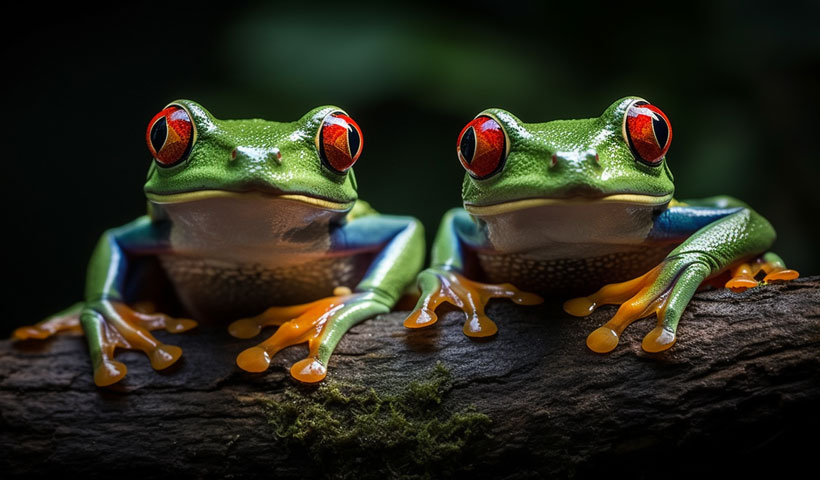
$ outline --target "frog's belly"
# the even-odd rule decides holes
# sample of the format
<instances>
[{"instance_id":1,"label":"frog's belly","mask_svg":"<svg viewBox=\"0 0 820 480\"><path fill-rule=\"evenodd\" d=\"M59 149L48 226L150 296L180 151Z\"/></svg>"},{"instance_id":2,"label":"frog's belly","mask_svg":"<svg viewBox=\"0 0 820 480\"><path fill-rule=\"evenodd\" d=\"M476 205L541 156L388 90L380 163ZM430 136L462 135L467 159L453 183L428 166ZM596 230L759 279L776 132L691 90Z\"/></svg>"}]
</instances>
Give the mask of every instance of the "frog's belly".
<instances>
[{"instance_id":1,"label":"frog's belly","mask_svg":"<svg viewBox=\"0 0 820 480\"><path fill-rule=\"evenodd\" d=\"M636 203L632 200L603 201L582 198L574 200L548 202L532 207L479 216L480 221L486 224L487 244L476 250L478 262L488 281L495 283L509 282L522 289L546 295L588 294L609 283L626 281L645 273L658 264L677 245L671 244L651 244L646 240L654 224L655 215L666 206L654 202Z\"/></svg>"},{"instance_id":2,"label":"frog's belly","mask_svg":"<svg viewBox=\"0 0 820 480\"><path fill-rule=\"evenodd\" d=\"M354 255L308 259L300 262L266 265L259 263L249 263L172 255L160 256L161 263L174 286L183 306L195 319L217 321L230 320L255 315L274 305L290 305L308 302L331 295L336 286L346 286L352 289L361 280L369 264L371 254Z\"/></svg>"},{"instance_id":3,"label":"frog's belly","mask_svg":"<svg viewBox=\"0 0 820 480\"><path fill-rule=\"evenodd\" d=\"M592 293L605 284L624 281L640 276L655 267L676 245L660 245L658 246L625 246L617 251L587 257L567 258L539 258L539 256L525 253L511 253L507 254L477 252L477 259L487 281L493 283L509 282L521 289L549 296Z\"/></svg>"}]
</instances>

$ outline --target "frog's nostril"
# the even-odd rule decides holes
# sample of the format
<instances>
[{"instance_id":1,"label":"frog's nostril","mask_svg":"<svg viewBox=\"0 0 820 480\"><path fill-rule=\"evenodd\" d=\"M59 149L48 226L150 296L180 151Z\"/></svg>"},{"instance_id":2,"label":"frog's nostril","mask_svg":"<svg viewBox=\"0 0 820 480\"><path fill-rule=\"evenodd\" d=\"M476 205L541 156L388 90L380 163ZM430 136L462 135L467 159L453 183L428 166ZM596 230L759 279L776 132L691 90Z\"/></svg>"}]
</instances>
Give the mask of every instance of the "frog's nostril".
<instances>
[{"instance_id":1,"label":"frog's nostril","mask_svg":"<svg viewBox=\"0 0 820 480\"><path fill-rule=\"evenodd\" d=\"M237 150L235 147L231 152L231 157L230 157L232 161L237 159Z\"/></svg>"},{"instance_id":2,"label":"frog's nostril","mask_svg":"<svg viewBox=\"0 0 820 480\"><path fill-rule=\"evenodd\" d=\"M549 167L555 167L558 163L558 158L559 158L557 154L552 154L550 162Z\"/></svg>"},{"instance_id":3,"label":"frog's nostril","mask_svg":"<svg viewBox=\"0 0 820 480\"><path fill-rule=\"evenodd\" d=\"M282 161L281 163L282 156L281 152L278 148L274 147L268 154L268 158L274 161L277 165L281 165Z\"/></svg>"}]
</instances>

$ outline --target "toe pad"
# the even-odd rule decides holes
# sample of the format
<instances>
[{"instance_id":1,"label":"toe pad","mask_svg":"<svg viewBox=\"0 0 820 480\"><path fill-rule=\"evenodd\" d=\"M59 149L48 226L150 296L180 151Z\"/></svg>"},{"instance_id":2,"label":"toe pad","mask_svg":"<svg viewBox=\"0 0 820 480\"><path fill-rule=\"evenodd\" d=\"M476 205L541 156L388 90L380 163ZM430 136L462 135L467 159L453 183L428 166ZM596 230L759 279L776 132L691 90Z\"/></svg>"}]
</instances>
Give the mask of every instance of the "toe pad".
<instances>
[{"instance_id":1,"label":"toe pad","mask_svg":"<svg viewBox=\"0 0 820 480\"><path fill-rule=\"evenodd\" d=\"M307 358L295 363L294 363L290 370L292 376L299 381L306 383L315 383L325 379L327 372L327 367L314 358Z\"/></svg>"},{"instance_id":2,"label":"toe pad","mask_svg":"<svg viewBox=\"0 0 820 480\"><path fill-rule=\"evenodd\" d=\"M267 351L259 346L255 346L247 349L240 353L236 360L237 365L242 369L249 372L257 373L266 371L270 364L271 358Z\"/></svg>"}]
</instances>

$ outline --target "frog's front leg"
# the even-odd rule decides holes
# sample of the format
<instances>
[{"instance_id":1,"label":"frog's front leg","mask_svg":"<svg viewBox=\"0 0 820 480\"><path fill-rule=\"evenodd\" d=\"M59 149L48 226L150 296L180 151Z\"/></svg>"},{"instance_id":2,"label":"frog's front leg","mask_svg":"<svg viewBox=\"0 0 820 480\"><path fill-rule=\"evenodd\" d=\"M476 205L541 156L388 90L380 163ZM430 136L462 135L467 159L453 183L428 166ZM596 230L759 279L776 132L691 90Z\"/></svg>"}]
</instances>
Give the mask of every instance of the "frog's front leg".
<instances>
[{"instance_id":1,"label":"frog's front leg","mask_svg":"<svg viewBox=\"0 0 820 480\"><path fill-rule=\"evenodd\" d=\"M435 310L440 303L447 302L461 309L468 316L463 328L465 335L472 337L485 337L494 335L498 329L494 322L486 315L484 310L487 303L491 298L508 298L519 304L530 305L541 303L542 299L537 295L521 291L511 284L489 284L473 281L463 275L465 256L463 249L465 241L482 242L475 223L464 209L456 208L447 212L443 218L433 246L431 267L426 269L419 274L418 281L421 296L414 310L405 321L404 325L409 328L418 328L431 325L437 321Z\"/></svg>"},{"instance_id":2,"label":"frog's front leg","mask_svg":"<svg viewBox=\"0 0 820 480\"><path fill-rule=\"evenodd\" d=\"M706 280L714 277L732 267L736 270L746 262L765 252L774 241L775 233L768 221L740 202L722 197L701 202L699 206L671 207L657 218L649 240L659 241L687 238L658 265L640 277L623 283L607 285L590 296L573 299L565 303L564 309L574 316L585 316L603 304L621 304L620 308L610 321L589 335L587 342L589 348L601 354L616 348L621 333L633 321L653 314L657 314L658 324L643 340L642 348L650 353L669 349L675 342L678 323L684 309L700 285ZM779 258L770 253L763 256L771 263L768 267L778 280L796 278L798 272L786 271Z\"/></svg>"},{"instance_id":3,"label":"frog's front leg","mask_svg":"<svg viewBox=\"0 0 820 480\"><path fill-rule=\"evenodd\" d=\"M104 232L94 251L89 266L86 285L85 301L36 325L18 329L14 335L16 339L35 338L45 338L61 330L76 329L80 324L87 338L94 371L94 381L99 386L106 386L118 382L126 373L127 369L125 365L113 359L116 348L141 349L149 358L153 367L158 370L169 367L181 356L180 347L164 344L156 340L148 331L163 328L170 332L181 332L194 327L196 322L186 319L175 319L163 314L134 310L124 303L123 294L129 262L129 255L146 255L164 248L166 235L163 226L154 223L147 217L142 217L122 227Z\"/></svg>"},{"instance_id":4,"label":"frog's front leg","mask_svg":"<svg viewBox=\"0 0 820 480\"><path fill-rule=\"evenodd\" d=\"M230 325L229 332L238 338L250 338L258 334L263 326L273 325L280 326L273 336L256 346L243 351L237 358L237 365L246 371L259 372L266 371L273 356L279 351L289 346L307 342L309 350L308 357L294 364L290 370L292 377L306 383L318 382L325 378L329 358L342 336L354 325L376 315L389 312L420 269L424 259L423 225L415 218L380 215L368 215L355 219L336 231L332 237L332 250L334 254L342 254L378 250L378 254L363 278L353 291L345 287L336 287L332 296L302 305L273 307L256 317L238 320Z\"/></svg>"}]
</instances>

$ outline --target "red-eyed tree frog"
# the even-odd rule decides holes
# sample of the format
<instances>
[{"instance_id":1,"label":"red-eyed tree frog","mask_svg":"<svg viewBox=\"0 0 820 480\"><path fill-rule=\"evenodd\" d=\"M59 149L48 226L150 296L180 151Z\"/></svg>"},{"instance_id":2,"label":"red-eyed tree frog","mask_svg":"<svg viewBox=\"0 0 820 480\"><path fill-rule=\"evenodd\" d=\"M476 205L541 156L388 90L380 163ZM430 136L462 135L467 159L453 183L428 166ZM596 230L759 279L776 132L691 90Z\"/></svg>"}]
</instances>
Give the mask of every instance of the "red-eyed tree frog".
<instances>
[{"instance_id":1,"label":"red-eyed tree frog","mask_svg":"<svg viewBox=\"0 0 820 480\"><path fill-rule=\"evenodd\" d=\"M696 290L705 283L741 290L775 280L791 280L799 275L769 251L776 234L769 222L739 200L724 196L679 202L673 199L674 185L666 156L673 135L669 119L659 108L638 97L628 97L614 102L598 118L527 124L503 109L486 109L466 125L458 137L457 155L466 172L462 192L464 207L450 210L443 218L432 249L432 266L419 274L418 284L423 293L404 325L414 329L436 322L435 308L444 301L457 306L468 316L462 331L471 338L495 335L497 328L484 312L488 298L509 298L520 304L538 304L542 299L533 293L555 295L584 294L563 304L566 313L585 317L601 304L621 305L611 320L588 336L587 347L596 352L609 352L617 346L622 331L634 320L656 314L657 326L645 336L641 346L648 352L660 352L674 345L680 316Z\"/></svg>"},{"instance_id":2,"label":"red-eyed tree frog","mask_svg":"<svg viewBox=\"0 0 820 480\"><path fill-rule=\"evenodd\" d=\"M240 339L256 336L264 325L279 326L272 337L242 352L237 358L238 367L251 372L266 371L273 356L287 346L308 342L309 356L290 367L291 376L303 382L318 382L326 376L328 361L339 339L356 323L390 310L421 268L425 253L422 224L414 218L378 214L366 203L357 199L357 185L351 168L362 152L362 131L349 115L333 105L315 108L293 123L280 123L261 120L218 120L196 102L178 99L152 118L146 132L147 145L153 157L144 189L149 214L103 234L89 263L84 301L36 325L15 330L15 339L44 338L60 330L82 328L88 341L96 385L105 386L120 381L126 374L126 365L114 359L115 348L143 350L156 370L169 367L181 357L181 348L159 342L149 330L185 331L197 325L193 319L173 318L132 304L156 283L151 266L168 277L175 296L188 315L198 320L230 321L229 332Z\"/></svg>"}]
</instances>

